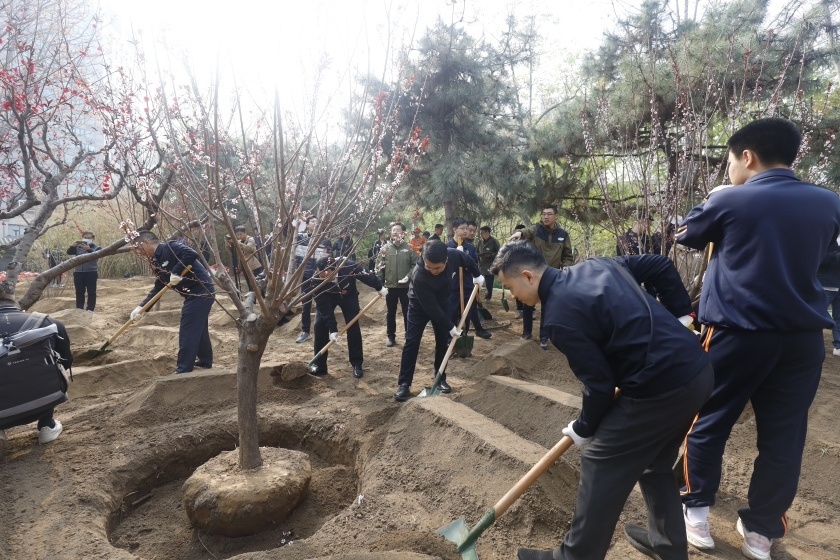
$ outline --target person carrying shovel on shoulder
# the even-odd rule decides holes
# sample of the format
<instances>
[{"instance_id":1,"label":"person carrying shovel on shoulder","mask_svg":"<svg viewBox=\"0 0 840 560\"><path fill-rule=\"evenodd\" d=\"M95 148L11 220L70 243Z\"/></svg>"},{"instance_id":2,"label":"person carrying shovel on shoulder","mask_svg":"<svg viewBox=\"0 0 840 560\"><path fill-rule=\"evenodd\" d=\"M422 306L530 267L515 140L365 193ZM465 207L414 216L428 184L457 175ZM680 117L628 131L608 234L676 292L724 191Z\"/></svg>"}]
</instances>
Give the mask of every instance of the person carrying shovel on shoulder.
<instances>
[{"instance_id":1,"label":"person carrying shovel on shoulder","mask_svg":"<svg viewBox=\"0 0 840 560\"><path fill-rule=\"evenodd\" d=\"M457 276L459 267L463 267L477 285L483 285L484 279L475 261L461 251L449 248L444 243L437 241L429 241L424 246L421 258L412 272L408 296L409 300L406 337L402 353L398 382L398 390L394 395L395 401L402 402L409 398L421 340L426 325L431 321L434 330L435 344L434 371L439 369L445 357L451 337L461 336L461 332L451 319L449 311L449 302L452 278ZM443 375L438 386L442 393L451 393L451 388Z\"/></svg>"},{"instance_id":2,"label":"person carrying shovel on shoulder","mask_svg":"<svg viewBox=\"0 0 840 560\"><path fill-rule=\"evenodd\" d=\"M584 384L581 413L562 430L582 450L577 501L569 530L559 547L548 551L520 548L517 560L593 560L605 558L622 509L635 484L639 483L648 511L648 526L625 525L625 536L633 547L649 557L671 560L688 560L688 544L677 483L672 471L681 444L698 411L711 394L715 379L709 358L694 333L686 327L691 323L691 301L672 262L660 254L591 259L562 270L549 267L538 248L524 240L503 245L491 269L518 300L531 307L542 302L544 313L543 327L551 343L567 356L572 373ZM641 282L653 284L661 298L659 302L639 287Z\"/></svg>"},{"instance_id":3,"label":"person carrying shovel on shoulder","mask_svg":"<svg viewBox=\"0 0 840 560\"><path fill-rule=\"evenodd\" d=\"M332 257L319 257L315 263L315 274L309 281L316 305L314 350L316 357L310 374L321 377L327 375L327 364L328 352L320 353L330 340L337 340L338 330L335 314L336 306L341 309L346 324L350 323L360 313L359 294L356 284L356 279L371 287L384 297L389 293L373 272L366 269L361 265L349 259L338 261ZM363 376L363 345L361 332L358 322L354 322L347 330L348 354L354 377L358 379Z\"/></svg>"}]
</instances>

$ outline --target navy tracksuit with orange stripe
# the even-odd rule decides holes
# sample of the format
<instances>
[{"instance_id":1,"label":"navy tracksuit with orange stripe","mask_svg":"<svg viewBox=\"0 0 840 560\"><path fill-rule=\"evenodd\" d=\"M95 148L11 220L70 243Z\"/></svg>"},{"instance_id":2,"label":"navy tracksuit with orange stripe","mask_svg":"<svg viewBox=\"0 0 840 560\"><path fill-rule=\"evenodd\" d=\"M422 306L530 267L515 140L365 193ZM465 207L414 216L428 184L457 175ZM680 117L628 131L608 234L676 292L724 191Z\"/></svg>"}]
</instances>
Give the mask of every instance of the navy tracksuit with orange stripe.
<instances>
[{"instance_id":1,"label":"navy tracksuit with orange stripe","mask_svg":"<svg viewBox=\"0 0 840 560\"><path fill-rule=\"evenodd\" d=\"M830 244L840 232L840 200L835 193L798 180L789 169L776 168L755 175L744 184L721 191L689 213L680 228L678 243L697 249L714 242L714 250L705 276L700 305L699 321L708 327L705 338L715 374L715 388L686 439L684 504L690 507L713 506L720 483L724 448L731 431L749 401L755 412L758 452L748 494L748 506L738 511L745 528L772 539L783 536L786 528L785 514L796 494L807 427L808 411L818 386L825 354L822 329L832 327L823 291L817 279L817 270Z\"/></svg>"}]
</instances>

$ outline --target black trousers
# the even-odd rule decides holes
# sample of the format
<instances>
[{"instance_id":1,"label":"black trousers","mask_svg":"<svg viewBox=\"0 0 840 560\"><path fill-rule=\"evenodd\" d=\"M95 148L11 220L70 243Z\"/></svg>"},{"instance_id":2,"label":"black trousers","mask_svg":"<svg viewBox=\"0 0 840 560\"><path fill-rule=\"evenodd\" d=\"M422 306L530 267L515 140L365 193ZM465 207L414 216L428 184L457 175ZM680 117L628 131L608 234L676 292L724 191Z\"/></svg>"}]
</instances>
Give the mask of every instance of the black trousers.
<instances>
[{"instance_id":1,"label":"black trousers","mask_svg":"<svg viewBox=\"0 0 840 560\"><path fill-rule=\"evenodd\" d=\"M407 332L408 296L408 288L398 288L388 288L388 293L386 296L386 304L387 308L386 319L386 334L389 339L395 338L396 334L396 322L397 304L399 303L403 317L404 327L404 331Z\"/></svg>"},{"instance_id":2,"label":"black trousers","mask_svg":"<svg viewBox=\"0 0 840 560\"><path fill-rule=\"evenodd\" d=\"M306 298L302 304L301 315L301 331L308 333L310 332L311 322L311 317L312 299ZM305 276L301 290L304 295L308 294L311 288L309 280L313 277L311 276Z\"/></svg>"},{"instance_id":3,"label":"black trousers","mask_svg":"<svg viewBox=\"0 0 840 560\"><path fill-rule=\"evenodd\" d=\"M412 383L424 329L431 319L421 307L410 301L409 303L405 343L403 347L398 381L398 385L406 384L410 386ZM435 343L434 369L436 373L442 363L449 344L449 326L433 324Z\"/></svg>"},{"instance_id":4,"label":"black trousers","mask_svg":"<svg viewBox=\"0 0 840 560\"><path fill-rule=\"evenodd\" d=\"M523 334L532 334L535 306L528 306L523 304L522 308L523 314ZM544 314L541 306L540 323L540 327L539 332L541 341L546 340L548 336L543 327L543 320Z\"/></svg>"},{"instance_id":5,"label":"black trousers","mask_svg":"<svg viewBox=\"0 0 840 560\"><path fill-rule=\"evenodd\" d=\"M486 291L485 296L485 300L489 301L492 295L495 276L492 274L484 274L485 282L485 289Z\"/></svg>"},{"instance_id":6,"label":"black trousers","mask_svg":"<svg viewBox=\"0 0 840 560\"><path fill-rule=\"evenodd\" d=\"M252 286L247 274L244 274L248 291L255 291L254 287ZM264 271L263 267L257 267L259 268L252 270L252 274L256 277Z\"/></svg>"},{"instance_id":7,"label":"black trousers","mask_svg":"<svg viewBox=\"0 0 840 560\"><path fill-rule=\"evenodd\" d=\"M449 301L449 313L451 321L458 326L460 319L460 291L451 291ZM467 320L465 321L463 330L468 333L471 323L476 330L482 329L482 325L479 314L477 305L475 301L467 313ZM464 292L464 306L468 302L471 294L472 287Z\"/></svg>"},{"instance_id":8,"label":"black trousers","mask_svg":"<svg viewBox=\"0 0 840 560\"><path fill-rule=\"evenodd\" d=\"M209 334L208 321L214 299L213 294L199 296L188 296L184 301L181 314L179 336L179 349L177 359L177 372L182 373L193 371L196 359L204 366L211 367L213 362L213 351Z\"/></svg>"},{"instance_id":9,"label":"black trousers","mask_svg":"<svg viewBox=\"0 0 840 560\"><path fill-rule=\"evenodd\" d=\"M714 376L711 366L707 366L687 384L664 394L646 398L618 397L598 427L590 443L581 454L580 481L575 509L570 528L561 546L554 550L554 558L560 560L588 560L605 558L616 525L625 503L635 485L639 483L648 511L648 531L657 553L665 560L688 560L688 554L684 523L677 481L672 471L681 444L697 412L710 395L714 384Z\"/></svg>"},{"instance_id":10,"label":"black trousers","mask_svg":"<svg viewBox=\"0 0 840 560\"><path fill-rule=\"evenodd\" d=\"M784 516L796 496L807 430L808 412L819 386L825 351L822 331L788 332L751 332L717 329L712 334L709 351L716 378L714 391L703 407L686 440L685 471L687 482L682 501L689 507L712 506L720 484L724 449L732 429L749 401L755 413L758 455L755 461L747 497L749 507L740 509L739 516L747 529L770 538L781 538L785 532Z\"/></svg>"},{"instance_id":11,"label":"black trousers","mask_svg":"<svg viewBox=\"0 0 840 560\"><path fill-rule=\"evenodd\" d=\"M76 299L76 307L79 309L85 309L85 297L87 294L87 310L92 311L95 309L96 299L96 289L98 277L98 271L94 271L80 272L76 271L73 276L74 280Z\"/></svg>"},{"instance_id":12,"label":"black trousers","mask_svg":"<svg viewBox=\"0 0 840 560\"><path fill-rule=\"evenodd\" d=\"M329 341L329 332L327 324L328 315L334 313L334 309L322 309L322 303L316 306L314 330L314 353L317 354ZM363 362L363 345L361 332L358 321L346 331L349 361L352 366L361 366ZM342 298L336 298L336 305L340 308L346 325L360 313L358 295ZM319 370L324 371L326 367L329 350L321 355L315 364Z\"/></svg>"}]
</instances>

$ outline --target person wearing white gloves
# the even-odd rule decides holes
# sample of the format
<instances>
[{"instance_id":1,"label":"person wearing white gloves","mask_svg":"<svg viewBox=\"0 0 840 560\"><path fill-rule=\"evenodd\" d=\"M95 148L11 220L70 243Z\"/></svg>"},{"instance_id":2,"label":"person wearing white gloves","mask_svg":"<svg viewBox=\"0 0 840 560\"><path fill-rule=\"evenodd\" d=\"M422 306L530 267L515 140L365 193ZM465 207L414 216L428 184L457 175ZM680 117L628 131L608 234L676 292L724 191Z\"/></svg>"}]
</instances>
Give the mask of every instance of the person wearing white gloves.
<instances>
[{"instance_id":1,"label":"person wearing white gloves","mask_svg":"<svg viewBox=\"0 0 840 560\"><path fill-rule=\"evenodd\" d=\"M465 274L463 276L463 286L459 286L459 275L457 274L452 278L449 302L449 311L452 321L457 323L460 319L461 306L460 299L463 293L463 300L464 306L471 295L474 284L484 285L483 275ZM477 264L479 260L478 254L470 236L475 231L470 228L471 222L463 218L455 218L452 222L453 236L446 246L464 253ZM463 329L468 332L471 324L475 327L475 334L481 338L488 339L492 337L491 332L483 328L477 305L473 305L467 312L468 318ZM481 277L480 283L476 280Z\"/></svg>"},{"instance_id":2,"label":"person wearing white gloves","mask_svg":"<svg viewBox=\"0 0 840 560\"><path fill-rule=\"evenodd\" d=\"M215 290L210 276L193 249L183 244L173 241L161 242L153 232L141 230L134 242L134 252L148 259L156 278L154 286L147 296L130 314L131 320L141 316L142 307L168 284L184 298L180 322L177 366L173 373L178 374L192 372L195 367L204 368L211 368L213 363L213 352L209 332L208 321L214 298ZM184 270L188 265L192 265L191 271L183 277Z\"/></svg>"},{"instance_id":3,"label":"person wearing white gloves","mask_svg":"<svg viewBox=\"0 0 840 560\"><path fill-rule=\"evenodd\" d=\"M359 294L356 284L357 279L380 293L383 297L387 297L388 291L373 272L352 260L344 260L341 265L332 257L321 257L315 261L315 274L309 281L308 291L313 294L316 305L316 312L314 326L314 351L316 355L332 339L338 339L338 328L335 312L336 307L340 308L346 325L360 313ZM362 337L359 323L357 322L347 329L347 339L349 359L355 378L361 378L363 374L362 366L364 361ZM312 366L310 374L321 377L327 375L327 362L329 351L321 354Z\"/></svg>"},{"instance_id":4,"label":"person wearing white gloves","mask_svg":"<svg viewBox=\"0 0 840 560\"><path fill-rule=\"evenodd\" d=\"M562 270L549 267L537 247L525 241L517 241L503 245L491 269L515 298L530 306L542 303L545 316L543 326L550 342L566 355L570 368L584 386L581 410L577 418L560 431L581 448L580 484L571 525L561 545L553 550L518 549L518 560L588 560L605 558L624 503L638 481L648 509L648 526L625 525L625 534L631 545L650 557L688 560L688 546L676 478L672 472L679 449L697 412L710 396L715 381L709 359L696 336L677 319L691 313L691 302L677 271L667 256L648 255L590 259ZM658 302L639 286L642 282L652 284L661 298Z\"/></svg>"},{"instance_id":5,"label":"person wearing white gloves","mask_svg":"<svg viewBox=\"0 0 840 560\"><path fill-rule=\"evenodd\" d=\"M386 326L387 346L392 347L396 345L396 316L398 302L403 316L404 332L407 331L407 323L409 276L419 257L406 240L405 225L396 222L391 228L391 239L381 248L377 261L377 270L380 279L388 290L388 295L386 299Z\"/></svg>"},{"instance_id":6,"label":"person wearing white gloves","mask_svg":"<svg viewBox=\"0 0 840 560\"><path fill-rule=\"evenodd\" d=\"M402 353L398 381L398 389L394 396L395 400L401 402L409 398L421 341L426 325L431 322L434 330L435 340L435 351L433 377L442 363L449 344L450 337L460 336L461 332L451 319L448 308L452 275L457 276L458 268L463 267L468 274L474 277L481 275L477 264L463 252L448 248L443 242L429 241L424 246L421 258L412 272L408 296L409 302L406 337ZM442 393L450 393L451 389L444 374L439 385Z\"/></svg>"}]
</instances>

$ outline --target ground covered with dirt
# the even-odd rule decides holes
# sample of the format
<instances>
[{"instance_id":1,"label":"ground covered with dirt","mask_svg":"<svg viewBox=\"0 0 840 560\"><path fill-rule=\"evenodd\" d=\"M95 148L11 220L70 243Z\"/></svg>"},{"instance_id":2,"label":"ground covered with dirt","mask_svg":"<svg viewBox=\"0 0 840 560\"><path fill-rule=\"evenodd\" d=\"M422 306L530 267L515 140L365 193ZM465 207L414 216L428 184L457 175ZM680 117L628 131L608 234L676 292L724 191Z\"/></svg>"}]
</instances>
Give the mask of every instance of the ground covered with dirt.
<instances>
[{"instance_id":1,"label":"ground covered with dirt","mask_svg":"<svg viewBox=\"0 0 840 560\"><path fill-rule=\"evenodd\" d=\"M75 368L69 401L55 411L66 430L56 442L39 446L33 425L8 430L9 441L0 442L0 558L212 559L231 558L299 560L317 558L372 560L458 559L454 546L433 531L462 516L470 527L561 437L560 431L576 413L581 388L557 350L542 351L535 341L520 341L514 313L503 311L497 293L488 307L495 319L513 324L495 329L492 340L476 339L472 357L452 359L447 374L453 389L452 395L393 402L401 349L385 347L384 302L379 301L361 322L365 345L365 377L355 380L341 343L330 352L328 377L321 379L308 376L283 382L276 374L284 363L310 360L312 341L296 346L299 318L276 330L266 350L259 380L260 444L307 452L313 475L302 503L278 526L253 536L232 538L204 534L191 528L182 504L184 480L198 467L221 452L237 448L235 364L237 332L223 297L210 315L215 368L173 377L181 298L167 293L161 306L115 341L112 352ZM798 496L789 513L789 535L773 545L773 558L824 559L840 557L840 497L840 438L837 415L840 386L840 359L828 354L820 390L813 406ZM480 537L477 548L480 559L513 559L518 546L552 548L568 527L576 493L578 456L572 449L508 512ZM149 278L100 281L96 314L75 310L72 287L51 290L34 308L66 323L75 353L99 347L118 329L151 286ZM691 550L691 558L740 558L740 540L734 528L738 508L744 505L755 451L755 425L749 408L736 426L726 452L723 485L710 519L718 547L712 555ZM645 524L644 506L637 490L627 503L608 558L644 558L624 542L621 527L628 522ZM432 381L432 330L424 338L413 394ZM374 296L365 290L362 304Z\"/></svg>"}]
</instances>

